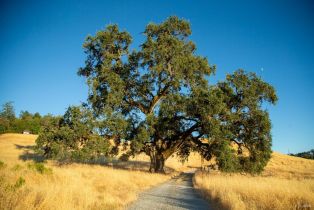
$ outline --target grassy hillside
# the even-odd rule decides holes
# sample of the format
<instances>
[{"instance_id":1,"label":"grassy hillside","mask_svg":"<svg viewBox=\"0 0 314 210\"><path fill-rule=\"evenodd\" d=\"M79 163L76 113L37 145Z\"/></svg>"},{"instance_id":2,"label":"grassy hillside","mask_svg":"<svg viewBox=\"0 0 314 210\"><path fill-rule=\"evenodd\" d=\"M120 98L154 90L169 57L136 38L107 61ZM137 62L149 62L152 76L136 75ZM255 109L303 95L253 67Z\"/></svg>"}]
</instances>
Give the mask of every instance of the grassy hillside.
<instances>
[{"instance_id":1,"label":"grassy hillside","mask_svg":"<svg viewBox=\"0 0 314 210\"><path fill-rule=\"evenodd\" d=\"M122 208L129 203L137 198L137 194L147 188L165 181L170 178L170 175L151 174L144 171L134 170L113 169L112 167L96 165L78 164L59 166L50 161L44 165L36 163L32 160L38 158L32 154L32 147L37 137L36 135L4 134L0 136L0 178L0 209L76 209L117 209Z\"/></svg>"},{"instance_id":2,"label":"grassy hillside","mask_svg":"<svg viewBox=\"0 0 314 210\"><path fill-rule=\"evenodd\" d=\"M0 159L4 164L0 165L0 204L0 209L107 209L117 209L122 208L137 198L138 193L150 187L165 181L178 171L188 170L191 167L199 167L201 163L200 155L192 154L187 163L183 164L174 157L169 158L166 163L167 167L168 175L155 174L147 173L149 166L149 158L143 154L132 158L130 162L113 162L110 166L81 164L73 164L60 166L52 161L45 162L44 166L33 161L42 159L34 154L33 149L37 135L7 134L2 134L0 137Z\"/></svg>"},{"instance_id":3,"label":"grassy hillside","mask_svg":"<svg viewBox=\"0 0 314 210\"><path fill-rule=\"evenodd\" d=\"M3 134L0 138L0 160L5 164L0 164L0 209L116 209L123 208L129 203L135 200L139 192L165 181L172 176L168 175L152 174L146 172L149 166L149 158L143 154L132 158L130 162L114 162L113 166L78 164L60 166L51 161L46 162L44 166L33 161L41 158L33 154L33 147L37 135ZM218 208L233 209L301 209L310 205L314 207L314 161L281 154L275 152L265 170L261 176L255 176L236 174L231 175L217 172L206 173L198 172L194 180L195 187L199 189L207 198L215 203ZM199 155L192 153L187 163L181 164L174 155L166 161L167 171L181 171L201 166L201 159ZM206 160L203 164L209 164Z\"/></svg>"},{"instance_id":4,"label":"grassy hillside","mask_svg":"<svg viewBox=\"0 0 314 210\"><path fill-rule=\"evenodd\" d=\"M194 186L199 189L206 198L214 203L219 209L245 209L249 210L254 209L280 209L284 210L289 209L309 209L314 208L314 160L309 160L301 158L293 157L274 152L270 161L261 176L255 176L240 174L228 174L216 172L198 172L194 179Z\"/></svg>"}]
</instances>

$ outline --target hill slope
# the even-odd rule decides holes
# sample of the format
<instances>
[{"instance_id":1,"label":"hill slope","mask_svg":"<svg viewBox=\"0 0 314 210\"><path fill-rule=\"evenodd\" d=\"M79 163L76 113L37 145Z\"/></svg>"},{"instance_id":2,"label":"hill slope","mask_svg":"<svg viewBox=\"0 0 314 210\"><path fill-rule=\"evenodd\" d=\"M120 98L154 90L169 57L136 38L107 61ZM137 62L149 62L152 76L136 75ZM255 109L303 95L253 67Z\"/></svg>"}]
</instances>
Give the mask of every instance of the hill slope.
<instances>
[{"instance_id":1,"label":"hill slope","mask_svg":"<svg viewBox=\"0 0 314 210\"><path fill-rule=\"evenodd\" d=\"M32 160L37 158L33 153L33 148L37 135L2 134L0 138L0 161L4 162L6 166L0 165L0 197L1 209L19 208L62 209L102 209L122 208L137 198L138 193L149 187L156 185L170 178L170 176L148 173L132 169L147 169L149 157L142 155L137 156L125 167L132 170L121 170L97 165L75 164L64 166L59 166L50 161L43 166L52 169L52 174L46 173L42 174L35 170L36 164ZM314 206L314 161L282 154L274 152L270 161L261 176L254 176L236 174L230 175L217 172L209 173L198 172L194 179L194 186L200 190L204 196L216 204L218 208L233 209L292 209L306 207L310 205ZM187 163L183 164L177 160L175 156L167 160L166 165L170 168L181 171L191 167L199 167L201 163L201 157L193 152ZM26 182L17 190L9 190L19 182L20 177Z\"/></svg>"},{"instance_id":2,"label":"hill slope","mask_svg":"<svg viewBox=\"0 0 314 210\"><path fill-rule=\"evenodd\" d=\"M284 210L289 209L310 209L314 207L314 160L310 160L286 155L274 152L271 159L264 171L260 176L255 176L239 174L229 174L213 172L212 173L204 172L198 172L194 178L194 187L200 190L203 196L215 204L218 209L230 209L241 210L245 209L249 210L260 209L280 209Z\"/></svg>"},{"instance_id":3,"label":"hill slope","mask_svg":"<svg viewBox=\"0 0 314 210\"><path fill-rule=\"evenodd\" d=\"M0 209L62 209L66 210L73 209L119 209L123 208L129 203L136 200L138 194L149 187L159 184L169 179L170 175L153 174L142 171L135 171L116 169L106 166L82 164L74 164L59 166L51 161L44 164L34 162L32 159L37 158L33 153L32 148L37 137L36 135L9 134L0 135Z\"/></svg>"}]
</instances>

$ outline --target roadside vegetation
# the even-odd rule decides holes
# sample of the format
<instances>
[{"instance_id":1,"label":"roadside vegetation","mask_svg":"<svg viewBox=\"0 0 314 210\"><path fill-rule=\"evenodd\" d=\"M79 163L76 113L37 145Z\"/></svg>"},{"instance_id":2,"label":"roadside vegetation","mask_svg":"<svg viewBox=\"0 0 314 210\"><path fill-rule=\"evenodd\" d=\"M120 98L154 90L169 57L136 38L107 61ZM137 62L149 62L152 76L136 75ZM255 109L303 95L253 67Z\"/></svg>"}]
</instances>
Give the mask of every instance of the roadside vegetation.
<instances>
[{"instance_id":1,"label":"roadside vegetation","mask_svg":"<svg viewBox=\"0 0 314 210\"><path fill-rule=\"evenodd\" d=\"M30 159L25 161L20 158L27 155L31 158L33 153L33 147L35 143L36 135L11 134L4 134L0 136L0 210L19 209L62 209L66 210L71 209L122 209L129 203L135 200L140 192L152 186L156 185L169 179L171 175L148 173L148 164L142 167L139 162L136 170L131 168L123 169L114 168L109 164L110 166L86 164L79 164L75 163L63 165L58 165L55 161L41 162L36 162L36 159Z\"/></svg>"},{"instance_id":2,"label":"roadside vegetation","mask_svg":"<svg viewBox=\"0 0 314 210\"><path fill-rule=\"evenodd\" d=\"M214 172L197 172L194 179L194 185L203 195L206 198L219 209L231 209L240 210L245 209L249 210L254 209L280 209L284 210L289 209L311 209L314 205L314 161L290 156L277 153L273 153L270 161L262 174L258 176L254 176L246 174L233 174Z\"/></svg>"},{"instance_id":3,"label":"roadside vegetation","mask_svg":"<svg viewBox=\"0 0 314 210\"><path fill-rule=\"evenodd\" d=\"M90 164L74 163L61 165L54 161L37 162L41 160L33 151L37 135L3 134L0 138L0 197L1 209L112 209L122 209L135 200L140 192L148 188L166 181L178 172L201 166L202 158L198 153L191 153L187 162L181 163L176 156L170 157L166 162L167 174L147 173L149 166L149 157L143 154L135 156L126 163L113 158L109 164ZM272 157L261 176L235 173L224 173L214 170L210 173L206 172L197 172L194 181L194 187L201 191L204 196L219 209L297 209L301 209L309 205L313 206L314 180L314 162L310 160L274 153ZM203 161L203 165L208 165L214 162ZM26 154L29 158L25 159Z\"/></svg>"}]
</instances>

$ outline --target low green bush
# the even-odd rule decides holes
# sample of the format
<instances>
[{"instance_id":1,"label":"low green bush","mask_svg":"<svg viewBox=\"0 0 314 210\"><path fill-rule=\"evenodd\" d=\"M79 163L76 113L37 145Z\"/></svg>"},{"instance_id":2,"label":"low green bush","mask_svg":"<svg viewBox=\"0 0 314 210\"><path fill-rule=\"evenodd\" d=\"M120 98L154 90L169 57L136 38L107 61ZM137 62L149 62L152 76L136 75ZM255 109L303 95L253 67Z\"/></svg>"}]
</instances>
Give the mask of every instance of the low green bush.
<instances>
[{"instance_id":1,"label":"low green bush","mask_svg":"<svg viewBox=\"0 0 314 210\"><path fill-rule=\"evenodd\" d=\"M47 167L42 163L29 163L28 166L28 168L38 172L41 174L50 174L52 173L52 169Z\"/></svg>"},{"instance_id":2,"label":"low green bush","mask_svg":"<svg viewBox=\"0 0 314 210\"><path fill-rule=\"evenodd\" d=\"M16 171L18 171L22 169L24 167L19 164L17 164L13 166L11 170Z\"/></svg>"},{"instance_id":3,"label":"low green bush","mask_svg":"<svg viewBox=\"0 0 314 210\"><path fill-rule=\"evenodd\" d=\"M18 179L12 187L13 189L17 189L21 187L25 184L25 179L23 177L19 177Z\"/></svg>"},{"instance_id":4,"label":"low green bush","mask_svg":"<svg viewBox=\"0 0 314 210\"><path fill-rule=\"evenodd\" d=\"M0 169L4 168L5 166L6 168L6 164L2 161L0 159Z\"/></svg>"}]
</instances>

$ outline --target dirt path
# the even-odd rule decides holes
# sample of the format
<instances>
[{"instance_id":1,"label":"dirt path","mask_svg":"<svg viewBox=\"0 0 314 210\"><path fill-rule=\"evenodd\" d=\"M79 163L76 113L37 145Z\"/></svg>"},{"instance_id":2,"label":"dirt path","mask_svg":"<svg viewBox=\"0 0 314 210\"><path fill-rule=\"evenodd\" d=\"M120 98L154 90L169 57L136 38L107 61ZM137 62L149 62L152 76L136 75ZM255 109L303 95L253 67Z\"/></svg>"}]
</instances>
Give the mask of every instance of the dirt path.
<instances>
[{"instance_id":1,"label":"dirt path","mask_svg":"<svg viewBox=\"0 0 314 210\"><path fill-rule=\"evenodd\" d=\"M159 186L153 188L140 194L139 199L128 207L128 210L140 210L149 209L153 210L158 209L166 210L189 209L201 210L210 209L209 204L199 196L197 192L193 188L192 179L194 172L193 171L184 173L177 178L171 180Z\"/></svg>"}]
</instances>

